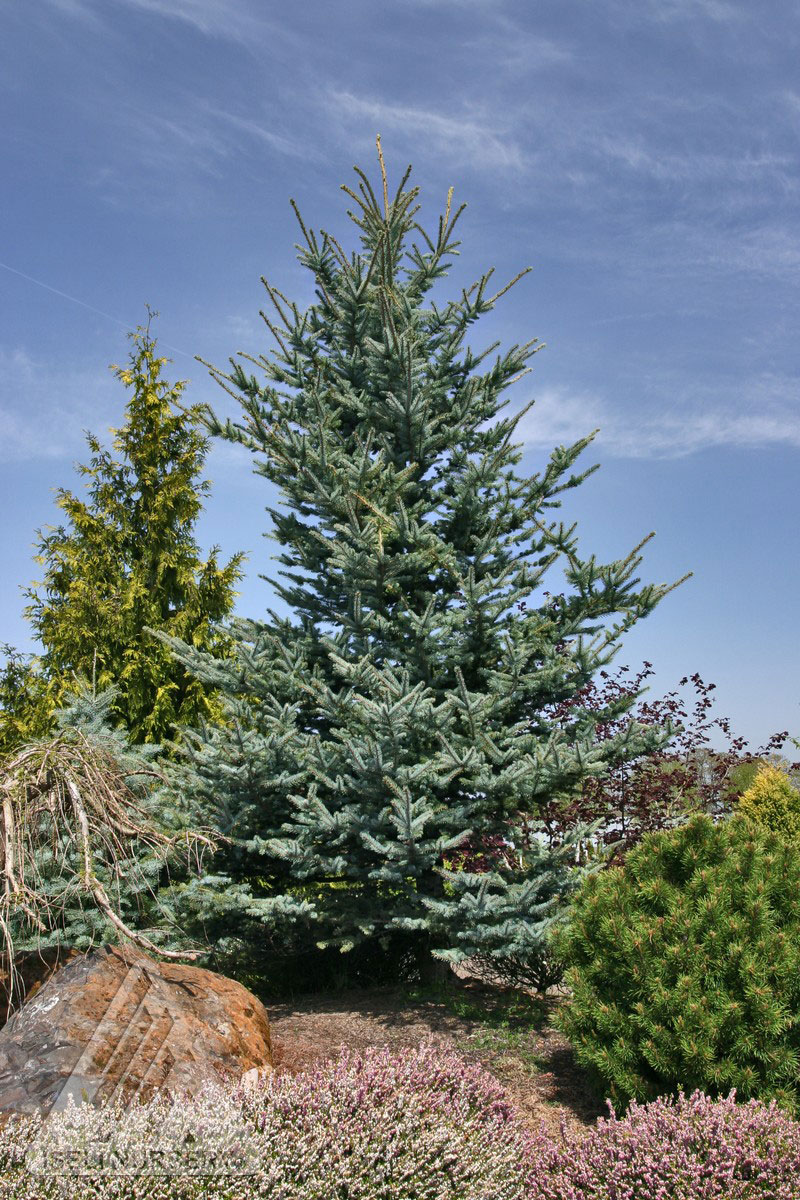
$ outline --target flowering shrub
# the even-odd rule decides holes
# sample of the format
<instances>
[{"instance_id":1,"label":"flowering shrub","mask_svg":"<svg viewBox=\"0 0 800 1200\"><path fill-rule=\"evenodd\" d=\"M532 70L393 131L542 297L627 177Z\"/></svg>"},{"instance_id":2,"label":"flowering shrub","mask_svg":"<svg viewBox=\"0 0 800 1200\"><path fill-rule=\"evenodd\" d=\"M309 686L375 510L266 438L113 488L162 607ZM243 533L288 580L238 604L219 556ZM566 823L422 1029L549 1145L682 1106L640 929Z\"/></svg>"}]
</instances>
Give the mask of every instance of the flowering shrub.
<instances>
[{"instance_id":1,"label":"flowering shrub","mask_svg":"<svg viewBox=\"0 0 800 1200\"><path fill-rule=\"evenodd\" d=\"M228 1090L212 1087L189 1102L162 1097L127 1109L73 1105L48 1117L14 1118L0 1130L0 1195L6 1200L120 1200L196 1200L247 1194L249 1182L259 1165L261 1144L253 1129L244 1121L238 1105Z\"/></svg>"},{"instance_id":2,"label":"flowering shrub","mask_svg":"<svg viewBox=\"0 0 800 1200\"><path fill-rule=\"evenodd\" d=\"M533 1142L528 1200L797 1200L800 1177L800 1126L773 1106L756 1101L736 1105L734 1095L715 1101L697 1092L690 1097L656 1101L643 1107L634 1102L625 1118L600 1120L590 1132L556 1141L541 1133Z\"/></svg>"},{"instance_id":3,"label":"flowering shrub","mask_svg":"<svg viewBox=\"0 0 800 1200\"><path fill-rule=\"evenodd\" d=\"M395 1056L384 1050L348 1055L299 1076L280 1076L253 1090L210 1089L191 1102L161 1098L127 1110L79 1106L47 1118L15 1119L0 1129L0 1196L8 1200L282 1200L552 1200L796 1200L800 1166L800 1126L775 1107L754 1101L738 1106L732 1096L715 1102L700 1094L641 1106L634 1103L625 1119L600 1120L595 1128L554 1138L543 1131L534 1136L520 1123L500 1086L484 1072L453 1055L426 1049Z\"/></svg>"},{"instance_id":4,"label":"flowering shrub","mask_svg":"<svg viewBox=\"0 0 800 1200\"><path fill-rule=\"evenodd\" d=\"M0 1186L4 1200L142 1200L292 1200L484 1200L523 1200L527 1137L498 1084L486 1073L455 1056L428 1048L396 1057L383 1050L347 1056L299 1076L280 1076L249 1092L208 1093L195 1102L172 1105L164 1099L120 1113L83 1106L51 1118L43 1139L40 1119L7 1127L0 1134ZM47 1149L92 1149L114 1146L118 1159L145 1173L137 1175L31 1175L24 1165L27 1150L40 1155L43 1140ZM168 1169L183 1153L196 1175L160 1175L146 1165L165 1162ZM219 1164L233 1161L237 1174L219 1175ZM199 1178L205 1156L210 1174ZM251 1165L255 1146L257 1169Z\"/></svg>"},{"instance_id":5,"label":"flowering shrub","mask_svg":"<svg viewBox=\"0 0 800 1200\"><path fill-rule=\"evenodd\" d=\"M351 1200L373 1199L423 1200L449 1197L502 1200L521 1197L521 1173L526 1138L500 1085L484 1071L451 1054L441 1054L430 1048L400 1056L376 1050L361 1056L344 1055L337 1061L295 1078L284 1076L274 1080L263 1094L254 1093L244 1099L245 1110L282 1157L271 1186L293 1179L297 1191L286 1194L304 1200L326 1200L338 1194Z\"/></svg>"}]
</instances>

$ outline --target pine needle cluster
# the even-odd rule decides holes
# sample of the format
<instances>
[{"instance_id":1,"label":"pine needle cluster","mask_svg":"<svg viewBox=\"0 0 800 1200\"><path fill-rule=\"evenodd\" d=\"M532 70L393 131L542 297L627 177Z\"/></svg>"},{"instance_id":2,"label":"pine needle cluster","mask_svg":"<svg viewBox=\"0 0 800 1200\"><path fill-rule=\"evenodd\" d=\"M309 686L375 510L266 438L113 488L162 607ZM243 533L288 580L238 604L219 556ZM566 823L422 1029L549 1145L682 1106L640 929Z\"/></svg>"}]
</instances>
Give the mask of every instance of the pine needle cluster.
<instances>
[{"instance_id":1,"label":"pine needle cluster","mask_svg":"<svg viewBox=\"0 0 800 1200\"><path fill-rule=\"evenodd\" d=\"M708 817L698 816L674 831L647 835L621 866L587 878L573 903L568 926L555 940L574 993L561 1021L582 1063L590 1067L619 1112L632 1099L643 1101L681 1089L723 1096L735 1088L738 1098L774 1099L793 1112L800 1104L800 846L737 816L716 825Z\"/></svg>"}]
</instances>

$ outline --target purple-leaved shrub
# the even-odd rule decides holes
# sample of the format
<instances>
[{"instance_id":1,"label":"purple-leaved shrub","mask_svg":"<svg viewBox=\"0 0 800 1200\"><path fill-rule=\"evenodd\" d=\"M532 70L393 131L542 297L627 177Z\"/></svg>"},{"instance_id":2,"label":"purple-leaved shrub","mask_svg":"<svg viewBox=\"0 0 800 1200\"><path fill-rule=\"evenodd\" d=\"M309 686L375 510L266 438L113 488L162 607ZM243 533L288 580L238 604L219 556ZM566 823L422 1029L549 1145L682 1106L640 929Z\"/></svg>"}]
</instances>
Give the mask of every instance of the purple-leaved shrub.
<instances>
[{"instance_id":1,"label":"purple-leaved shrub","mask_svg":"<svg viewBox=\"0 0 800 1200\"><path fill-rule=\"evenodd\" d=\"M689 1097L662 1098L643 1106L633 1102L624 1118L616 1118L613 1112L585 1134L571 1135L564 1132L560 1141L541 1133L533 1141L528 1200L797 1200L800 1195L800 1125L775 1105L753 1100L737 1105L734 1093L715 1101L697 1091Z\"/></svg>"}]
</instances>

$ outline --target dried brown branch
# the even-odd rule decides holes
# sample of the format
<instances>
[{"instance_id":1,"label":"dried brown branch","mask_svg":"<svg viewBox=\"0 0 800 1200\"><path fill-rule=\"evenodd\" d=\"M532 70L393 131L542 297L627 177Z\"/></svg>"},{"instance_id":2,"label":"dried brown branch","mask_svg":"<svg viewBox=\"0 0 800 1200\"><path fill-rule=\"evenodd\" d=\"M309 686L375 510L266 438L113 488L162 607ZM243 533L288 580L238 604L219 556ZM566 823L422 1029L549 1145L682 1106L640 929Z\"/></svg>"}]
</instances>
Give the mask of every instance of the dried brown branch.
<instances>
[{"instance_id":1,"label":"dried brown branch","mask_svg":"<svg viewBox=\"0 0 800 1200\"><path fill-rule=\"evenodd\" d=\"M158 777L154 771L129 771L110 751L78 731L71 730L44 742L26 746L0 767L0 793L3 825L0 829L0 946L13 975L14 953L13 930L29 928L42 935L55 931L70 901L87 899L103 914L119 935L164 958L197 958L200 951L167 951L125 922L113 904L101 879L105 872L118 882L126 875L133 883L140 857L153 851L168 860L182 847L187 854L214 848L214 841L204 833L192 831L169 835L157 827L131 785L137 776ZM54 876L63 882L54 899L52 885ZM44 875L41 864L45 859L52 863Z\"/></svg>"}]
</instances>

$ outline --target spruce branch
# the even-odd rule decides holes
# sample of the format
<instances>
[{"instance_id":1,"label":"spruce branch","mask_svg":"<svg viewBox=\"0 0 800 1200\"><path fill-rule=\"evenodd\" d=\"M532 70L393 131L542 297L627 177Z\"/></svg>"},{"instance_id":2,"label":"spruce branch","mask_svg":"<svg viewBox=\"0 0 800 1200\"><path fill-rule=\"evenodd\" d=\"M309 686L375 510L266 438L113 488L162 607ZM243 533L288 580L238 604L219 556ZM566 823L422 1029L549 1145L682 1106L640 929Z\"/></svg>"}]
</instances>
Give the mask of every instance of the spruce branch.
<instances>
[{"instance_id":1,"label":"spruce branch","mask_svg":"<svg viewBox=\"0 0 800 1200\"><path fill-rule=\"evenodd\" d=\"M182 847L188 856L214 850L218 840L197 830L170 835L157 828L130 786L136 777L159 778L154 771L136 770L133 774L106 749L74 728L44 742L26 746L2 765L0 776L3 816L0 856L4 888L0 900L0 926L5 938L4 953L12 963L15 955L13 928L27 923L40 935L55 930L70 899L89 898L122 936L148 950L168 958L197 958L200 951L170 951L158 945L124 921L112 904L98 871L115 876L124 871L130 885L150 887L135 865L144 849L166 861ZM49 861L55 864L55 877L64 880L63 887L53 895L51 870L41 864Z\"/></svg>"}]
</instances>

